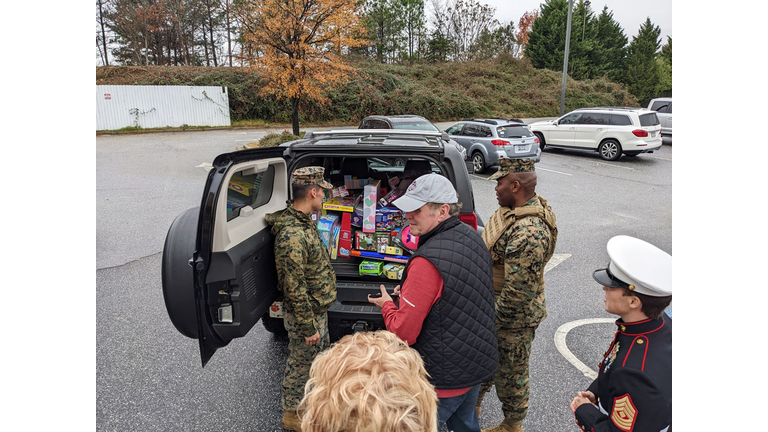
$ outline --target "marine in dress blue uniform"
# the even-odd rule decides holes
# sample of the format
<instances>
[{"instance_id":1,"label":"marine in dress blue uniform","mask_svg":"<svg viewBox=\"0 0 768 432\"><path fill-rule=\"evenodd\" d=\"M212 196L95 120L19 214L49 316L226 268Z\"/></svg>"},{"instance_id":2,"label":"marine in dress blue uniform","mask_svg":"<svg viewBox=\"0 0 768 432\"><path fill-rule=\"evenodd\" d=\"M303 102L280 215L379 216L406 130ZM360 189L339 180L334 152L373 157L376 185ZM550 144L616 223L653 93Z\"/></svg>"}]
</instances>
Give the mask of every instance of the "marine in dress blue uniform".
<instances>
[{"instance_id":1,"label":"marine in dress blue uniform","mask_svg":"<svg viewBox=\"0 0 768 432\"><path fill-rule=\"evenodd\" d=\"M612 431L635 432L658 431L671 432L672 410L672 319L663 311L672 301L672 256L644 241L628 236L616 236L607 243L607 250L611 260L608 267L594 271L593 277L605 290L605 309L622 317L616 321L617 329L613 340L599 365L598 377L585 392L578 392L571 405L577 424L582 430L595 432Z\"/></svg>"}]
</instances>

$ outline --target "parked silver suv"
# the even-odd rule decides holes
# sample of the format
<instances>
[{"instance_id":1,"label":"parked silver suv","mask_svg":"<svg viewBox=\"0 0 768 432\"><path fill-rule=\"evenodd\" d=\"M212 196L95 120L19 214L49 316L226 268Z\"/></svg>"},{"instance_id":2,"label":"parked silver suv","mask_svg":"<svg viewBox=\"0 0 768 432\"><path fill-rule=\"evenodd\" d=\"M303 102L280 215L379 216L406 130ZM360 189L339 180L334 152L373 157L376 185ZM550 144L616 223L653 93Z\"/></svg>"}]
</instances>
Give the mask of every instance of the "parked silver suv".
<instances>
[{"instance_id":1,"label":"parked silver suv","mask_svg":"<svg viewBox=\"0 0 768 432\"><path fill-rule=\"evenodd\" d=\"M650 101L648 108L650 110L656 111L662 127L661 132L662 136L672 136L672 98L655 98Z\"/></svg>"},{"instance_id":2,"label":"parked silver suv","mask_svg":"<svg viewBox=\"0 0 768 432\"><path fill-rule=\"evenodd\" d=\"M516 119L491 118L485 119L468 119L463 120L448 128L445 132L467 150L468 155L472 162L475 172L481 173L491 166L497 166L500 158L529 158L539 161L541 152L539 145L539 140L522 120Z\"/></svg>"}]
</instances>

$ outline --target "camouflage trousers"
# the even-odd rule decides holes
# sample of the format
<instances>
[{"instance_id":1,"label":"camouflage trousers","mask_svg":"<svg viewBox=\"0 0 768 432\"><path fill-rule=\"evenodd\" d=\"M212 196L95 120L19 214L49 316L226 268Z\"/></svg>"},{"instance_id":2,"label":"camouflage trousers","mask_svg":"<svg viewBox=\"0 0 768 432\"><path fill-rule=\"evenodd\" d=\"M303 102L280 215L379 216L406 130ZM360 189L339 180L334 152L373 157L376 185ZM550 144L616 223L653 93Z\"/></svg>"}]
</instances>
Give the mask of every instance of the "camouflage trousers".
<instances>
[{"instance_id":1,"label":"camouflage trousers","mask_svg":"<svg viewBox=\"0 0 768 432\"><path fill-rule=\"evenodd\" d=\"M502 404L502 409L506 422L521 421L525 418L528 409L529 389L529 360L532 342L535 336L536 327L509 329L498 328L498 346L500 361L500 366L492 380L482 385L478 399L477 406L481 406L484 395L495 385L498 397Z\"/></svg>"},{"instance_id":2,"label":"camouflage trousers","mask_svg":"<svg viewBox=\"0 0 768 432\"><path fill-rule=\"evenodd\" d=\"M304 389L309 377L310 368L315 356L330 346L330 340L328 329L327 312L315 316L315 324L321 337L318 344L311 346L306 345L305 338L297 334L297 328L294 315L286 312L284 316L284 326L287 330L289 339L288 350L289 350L282 387L282 394L281 401L284 411L295 411L304 395Z\"/></svg>"}]
</instances>

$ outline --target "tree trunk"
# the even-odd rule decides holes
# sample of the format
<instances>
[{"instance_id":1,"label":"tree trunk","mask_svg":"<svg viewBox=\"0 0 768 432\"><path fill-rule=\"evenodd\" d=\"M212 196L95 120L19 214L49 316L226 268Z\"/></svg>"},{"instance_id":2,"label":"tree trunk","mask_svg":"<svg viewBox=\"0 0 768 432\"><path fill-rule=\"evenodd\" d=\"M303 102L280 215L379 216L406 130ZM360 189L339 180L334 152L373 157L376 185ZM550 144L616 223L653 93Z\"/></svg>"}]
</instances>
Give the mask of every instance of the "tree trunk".
<instances>
[{"instance_id":1,"label":"tree trunk","mask_svg":"<svg viewBox=\"0 0 768 432\"><path fill-rule=\"evenodd\" d=\"M109 66L107 50L106 39L105 29L104 22L102 4L102 0L99 0L99 14L100 12L99 19L101 28L102 36L102 43L103 47L104 59L105 66Z\"/></svg>"},{"instance_id":2,"label":"tree trunk","mask_svg":"<svg viewBox=\"0 0 768 432\"><path fill-rule=\"evenodd\" d=\"M292 108L291 118L293 133L294 135L299 136L299 107L300 97L291 97L290 100Z\"/></svg>"},{"instance_id":3,"label":"tree trunk","mask_svg":"<svg viewBox=\"0 0 768 432\"><path fill-rule=\"evenodd\" d=\"M214 25L212 17L212 13L210 5L210 1L206 1L207 10L208 14L208 28L210 37L210 41L214 66L214 68L218 66L216 54L216 50L214 37L213 32L213 27Z\"/></svg>"},{"instance_id":4,"label":"tree trunk","mask_svg":"<svg viewBox=\"0 0 768 432\"><path fill-rule=\"evenodd\" d=\"M232 56L231 37L231 33L229 13L229 1L227 0L226 5L226 18L227 32L228 54L229 62L229 66L232 67Z\"/></svg>"}]
</instances>

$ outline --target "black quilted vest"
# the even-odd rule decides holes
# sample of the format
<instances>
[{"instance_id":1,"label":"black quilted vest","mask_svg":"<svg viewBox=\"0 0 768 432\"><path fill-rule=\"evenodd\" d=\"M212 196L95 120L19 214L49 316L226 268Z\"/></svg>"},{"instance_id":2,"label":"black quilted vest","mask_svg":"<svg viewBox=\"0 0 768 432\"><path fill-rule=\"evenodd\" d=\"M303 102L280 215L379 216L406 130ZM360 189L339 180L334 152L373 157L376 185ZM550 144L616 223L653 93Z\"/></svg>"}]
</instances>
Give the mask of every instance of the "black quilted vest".
<instances>
[{"instance_id":1,"label":"black quilted vest","mask_svg":"<svg viewBox=\"0 0 768 432\"><path fill-rule=\"evenodd\" d=\"M434 305L425 319L416 343L411 346L422 355L426 369L434 386L439 389L459 389L473 386L488 380L493 376L499 365L495 319L491 256L481 237L474 229L459 221L457 217L451 217L420 238L418 249L414 255L428 259L439 271L443 279L444 289L441 298ZM408 277L406 268L403 280Z\"/></svg>"}]
</instances>

